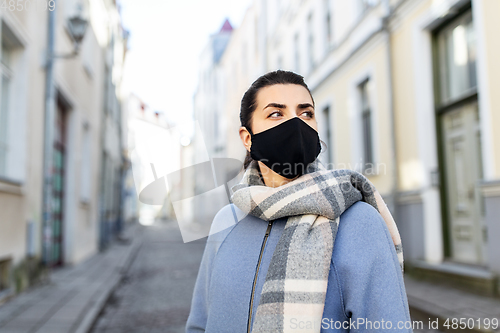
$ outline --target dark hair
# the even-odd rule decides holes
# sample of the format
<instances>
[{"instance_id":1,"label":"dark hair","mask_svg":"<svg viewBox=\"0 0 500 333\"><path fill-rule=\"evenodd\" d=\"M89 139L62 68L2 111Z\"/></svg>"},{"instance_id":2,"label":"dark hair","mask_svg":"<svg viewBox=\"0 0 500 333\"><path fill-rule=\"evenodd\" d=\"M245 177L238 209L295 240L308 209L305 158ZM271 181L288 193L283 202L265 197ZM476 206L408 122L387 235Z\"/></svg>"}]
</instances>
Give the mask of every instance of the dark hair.
<instances>
[{"instance_id":1,"label":"dark hair","mask_svg":"<svg viewBox=\"0 0 500 333\"><path fill-rule=\"evenodd\" d=\"M302 76L290 71L276 70L263 75L256 79L245 93L241 101L240 118L241 126L244 126L249 132L253 134L250 124L253 113L255 111L257 102L256 98L258 91L262 88L278 84L295 84L300 85L306 88L310 95L314 105L314 100L310 91ZM243 168L246 169L252 160L249 150L247 153L244 162Z\"/></svg>"}]
</instances>

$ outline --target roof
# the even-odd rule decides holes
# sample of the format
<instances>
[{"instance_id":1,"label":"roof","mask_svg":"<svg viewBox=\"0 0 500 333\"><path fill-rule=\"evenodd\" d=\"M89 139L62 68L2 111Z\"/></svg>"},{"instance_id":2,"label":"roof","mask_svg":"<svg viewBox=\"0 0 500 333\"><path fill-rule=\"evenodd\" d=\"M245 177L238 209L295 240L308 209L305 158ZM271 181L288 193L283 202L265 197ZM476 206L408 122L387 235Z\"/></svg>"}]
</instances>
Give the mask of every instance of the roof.
<instances>
[{"instance_id":1,"label":"roof","mask_svg":"<svg viewBox=\"0 0 500 333\"><path fill-rule=\"evenodd\" d=\"M224 23L219 32L220 33L225 32L229 32L233 30L233 28L230 23L229 21L230 20L226 18L225 22Z\"/></svg>"}]
</instances>

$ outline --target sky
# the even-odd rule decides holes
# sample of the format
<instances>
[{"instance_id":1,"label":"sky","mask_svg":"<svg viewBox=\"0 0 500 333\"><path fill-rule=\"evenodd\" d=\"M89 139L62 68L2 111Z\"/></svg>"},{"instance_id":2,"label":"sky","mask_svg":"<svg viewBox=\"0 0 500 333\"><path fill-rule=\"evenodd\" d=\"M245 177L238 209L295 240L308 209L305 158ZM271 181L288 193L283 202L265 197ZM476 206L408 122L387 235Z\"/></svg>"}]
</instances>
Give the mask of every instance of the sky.
<instances>
[{"instance_id":1,"label":"sky","mask_svg":"<svg viewBox=\"0 0 500 333\"><path fill-rule=\"evenodd\" d=\"M124 80L125 89L138 95L143 101L154 109L165 114L168 119L176 124L185 135L190 135L192 127L193 96L197 85L200 54L208 42L210 34L218 32L227 18L235 29L241 24L246 10L251 3L249 0L120 0L123 26L130 31L129 50L126 56Z\"/></svg>"}]
</instances>

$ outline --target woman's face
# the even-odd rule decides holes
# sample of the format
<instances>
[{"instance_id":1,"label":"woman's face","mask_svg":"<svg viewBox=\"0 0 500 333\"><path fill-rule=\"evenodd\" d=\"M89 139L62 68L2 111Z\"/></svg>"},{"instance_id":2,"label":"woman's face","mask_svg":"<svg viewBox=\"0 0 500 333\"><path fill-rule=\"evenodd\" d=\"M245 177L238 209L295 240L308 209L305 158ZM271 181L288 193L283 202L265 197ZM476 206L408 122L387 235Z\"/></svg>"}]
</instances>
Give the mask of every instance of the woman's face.
<instances>
[{"instance_id":1,"label":"woman's face","mask_svg":"<svg viewBox=\"0 0 500 333\"><path fill-rule=\"evenodd\" d=\"M275 126L294 117L298 117L304 121L318 132L314 108L312 99L307 89L301 85L291 84L276 84L274 85L265 87L260 89L256 97L257 105L250 122L252 132L256 134ZM245 127L240 127L240 136L246 149L250 152L251 142L251 137Z\"/></svg>"}]
</instances>

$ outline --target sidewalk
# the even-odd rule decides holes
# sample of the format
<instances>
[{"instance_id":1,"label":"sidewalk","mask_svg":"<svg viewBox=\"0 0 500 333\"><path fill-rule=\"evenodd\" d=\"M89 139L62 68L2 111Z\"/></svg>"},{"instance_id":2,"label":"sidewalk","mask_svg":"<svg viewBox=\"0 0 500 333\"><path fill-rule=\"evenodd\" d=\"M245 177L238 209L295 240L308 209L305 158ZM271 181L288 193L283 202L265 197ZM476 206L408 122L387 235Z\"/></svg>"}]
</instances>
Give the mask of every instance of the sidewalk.
<instances>
[{"instance_id":1,"label":"sidewalk","mask_svg":"<svg viewBox=\"0 0 500 333\"><path fill-rule=\"evenodd\" d=\"M125 229L124 235L132 241L127 244L113 243L104 252L96 254L86 261L73 267L66 267L56 270L52 273L48 284L33 288L20 294L4 304L0 306L0 332L7 333L25 332L34 333L48 332L53 333L86 333L91 326L132 261L142 242L143 227L137 222Z\"/></svg>"},{"instance_id":2,"label":"sidewalk","mask_svg":"<svg viewBox=\"0 0 500 333\"><path fill-rule=\"evenodd\" d=\"M453 318L458 318L457 324L460 328L460 319L463 318L463 328L468 323L468 328L464 329L456 329L453 331L472 332L500 332L500 299L496 298L481 296L443 285L432 284L428 282L417 280L409 276L405 276L405 283L412 319L423 320L424 328L428 328L428 318L431 318L431 322L437 319L439 324L439 329L445 332L451 331ZM486 323L491 323L495 317L497 321L497 329L492 329L492 325L488 330ZM449 328L442 326L448 318Z\"/></svg>"}]
</instances>

